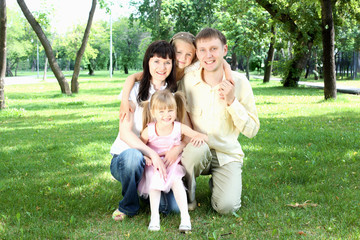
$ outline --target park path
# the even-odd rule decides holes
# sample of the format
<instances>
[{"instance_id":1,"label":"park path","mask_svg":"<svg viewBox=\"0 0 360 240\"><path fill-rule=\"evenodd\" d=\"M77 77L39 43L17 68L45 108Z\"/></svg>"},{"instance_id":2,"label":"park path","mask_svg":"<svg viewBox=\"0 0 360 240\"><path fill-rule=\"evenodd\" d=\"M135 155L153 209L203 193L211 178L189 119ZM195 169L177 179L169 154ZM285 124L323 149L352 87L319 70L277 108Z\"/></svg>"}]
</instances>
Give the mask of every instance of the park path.
<instances>
[{"instance_id":1,"label":"park path","mask_svg":"<svg viewBox=\"0 0 360 240\"><path fill-rule=\"evenodd\" d=\"M43 82L52 82L56 82L58 81L54 78L46 78L45 81L43 81L42 76L40 77L42 78L37 78L37 76L35 75L33 76L23 76L9 77L5 77L5 86L7 85L24 84L31 84Z\"/></svg>"},{"instance_id":2,"label":"park path","mask_svg":"<svg viewBox=\"0 0 360 240\"><path fill-rule=\"evenodd\" d=\"M360 95L360 88L348 86L342 86L337 84L337 92L346 93L351 94ZM298 84L313 88L324 89L324 82L309 82L299 81ZM258 79L263 79L263 76L255 75L251 75L251 77ZM271 77L270 81L281 81L281 78Z\"/></svg>"}]
</instances>

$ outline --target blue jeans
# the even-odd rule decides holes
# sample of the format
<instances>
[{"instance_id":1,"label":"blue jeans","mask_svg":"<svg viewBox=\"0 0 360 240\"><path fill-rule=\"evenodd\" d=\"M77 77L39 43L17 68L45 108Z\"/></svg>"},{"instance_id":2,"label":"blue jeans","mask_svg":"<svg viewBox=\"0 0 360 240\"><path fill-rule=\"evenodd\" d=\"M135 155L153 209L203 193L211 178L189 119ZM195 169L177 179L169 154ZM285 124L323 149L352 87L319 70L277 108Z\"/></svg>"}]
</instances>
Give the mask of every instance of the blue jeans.
<instances>
[{"instance_id":1,"label":"blue jeans","mask_svg":"<svg viewBox=\"0 0 360 240\"><path fill-rule=\"evenodd\" d=\"M123 199L119 203L119 210L129 216L135 215L138 211L140 207L139 198L137 191L137 187L143 175L145 164L145 160L142 153L136 149L127 149L118 155L114 155L111 162L110 168L112 176L119 181L122 185L122 191ZM160 202L159 211L166 214L170 212L180 212L172 192L166 194L162 193Z\"/></svg>"}]
</instances>

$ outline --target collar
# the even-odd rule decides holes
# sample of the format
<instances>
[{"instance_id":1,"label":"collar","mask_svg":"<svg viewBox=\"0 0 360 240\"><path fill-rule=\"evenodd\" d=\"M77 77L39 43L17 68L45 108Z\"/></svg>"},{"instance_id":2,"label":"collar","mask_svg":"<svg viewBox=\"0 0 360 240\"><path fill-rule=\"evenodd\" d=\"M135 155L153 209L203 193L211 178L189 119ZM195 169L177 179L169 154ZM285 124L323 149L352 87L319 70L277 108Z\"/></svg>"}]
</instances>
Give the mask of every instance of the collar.
<instances>
[{"instance_id":1,"label":"collar","mask_svg":"<svg viewBox=\"0 0 360 240\"><path fill-rule=\"evenodd\" d=\"M200 69L196 71L198 72L194 73L196 74L196 78L194 79L192 83L193 83L193 87L194 86L201 83L207 84L207 83L203 81L201 74L203 70L203 67L200 67ZM227 79L226 78L225 75L225 71L223 74L223 80Z\"/></svg>"},{"instance_id":2,"label":"collar","mask_svg":"<svg viewBox=\"0 0 360 240\"><path fill-rule=\"evenodd\" d=\"M149 93L152 94L156 92L156 90L153 84L151 82L150 85ZM159 90L163 90L166 89L167 85L166 81L163 87L162 85Z\"/></svg>"}]
</instances>

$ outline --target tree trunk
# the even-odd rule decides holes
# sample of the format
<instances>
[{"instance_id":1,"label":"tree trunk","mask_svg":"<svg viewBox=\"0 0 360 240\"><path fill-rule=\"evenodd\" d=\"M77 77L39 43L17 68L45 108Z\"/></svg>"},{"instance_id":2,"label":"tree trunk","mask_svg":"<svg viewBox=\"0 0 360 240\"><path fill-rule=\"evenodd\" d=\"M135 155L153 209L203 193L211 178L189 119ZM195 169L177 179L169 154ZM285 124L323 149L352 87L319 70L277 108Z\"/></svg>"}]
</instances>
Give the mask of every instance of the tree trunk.
<instances>
[{"instance_id":1,"label":"tree trunk","mask_svg":"<svg viewBox=\"0 0 360 240\"><path fill-rule=\"evenodd\" d=\"M337 95L336 86L335 65L334 50L334 41L335 37L333 17L332 7L331 0L321 0L322 9L322 40L323 44L324 68L324 93L325 99L336 99Z\"/></svg>"},{"instance_id":2,"label":"tree trunk","mask_svg":"<svg viewBox=\"0 0 360 240\"><path fill-rule=\"evenodd\" d=\"M17 0L18 4L20 7L24 15L33 29L37 35L45 50L46 56L48 57L49 63L54 74L60 86L61 90L61 92L67 94L67 95L71 95L71 91L68 83L58 64L54 55L53 50L48 40L41 27L35 19L27 7L24 1L22 0Z\"/></svg>"},{"instance_id":3,"label":"tree trunk","mask_svg":"<svg viewBox=\"0 0 360 240\"><path fill-rule=\"evenodd\" d=\"M316 33L314 33L314 29L312 29L304 35L301 29L297 26L296 22L289 13L283 12L276 4L271 2L267 0L255 0L258 4L267 10L273 18L279 20L288 27L290 33L296 37L296 41L288 46L294 49L294 53L291 57L289 68L287 74L283 83L283 86L288 87L297 86L302 72L305 67L307 60L309 56L309 51L311 50ZM289 54L293 51L289 50Z\"/></svg>"},{"instance_id":4,"label":"tree trunk","mask_svg":"<svg viewBox=\"0 0 360 240\"><path fill-rule=\"evenodd\" d=\"M124 73L127 74L128 74L128 69L127 65L124 65Z\"/></svg>"},{"instance_id":5,"label":"tree trunk","mask_svg":"<svg viewBox=\"0 0 360 240\"><path fill-rule=\"evenodd\" d=\"M91 65L91 63L89 63L87 64L89 72L88 75L92 76L93 74L94 76L94 71Z\"/></svg>"},{"instance_id":6,"label":"tree trunk","mask_svg":"<svg viewBox=\"0 0 360 240\"><path fill-rule=\"evenodd\" d=\"M249 81L250 79L249 70L250 72L249 68L249 64L250 58L252 56L246 56L246 76Z\"/></svg>"},{"instance_id":7,"label":"tree trunk","mask_svg":"<svg viewBox=\"0 0 360 240\"><path fill-rule=\"evenodd\" d=\"M4 76L12 77L13 75L13 73L12 73L9 61L6 61L6 75Z\"/></svg>"},{"instance_id":8,"label":"tree trunk","mask_svg":"<svg viewBox=\"0 0 360 240\"><path fill-rule=\"evenodd\" d=\"M45 63L44 68L43 81L45 81L47 77L47 71L48 59L45 55Z\"/></svg>"},{"instance_id":9,"label":"tree trunk","mask_svg":"<svg viewBox=\"0 0 360 240\"><path fill-rule=\"evenodd\" d=\"M87 24L82 41L81 47L80 48L77 53L74 69L71 82L71 91L74 93L78 93L79 87L78 79L80 71L81 61L82 58L85 51L88 40L89 35L90 33L92 22L96 7L96 4L97 0L92 0L92 5L91 10L90 10Z\"/></svg>"},{"instance_id":10,"label":"tree trunk","mask_svg":"<svg viewBox=\"0 0 360 240\"><path fill-rule=\"evenodd\" d=\"M17 76L17 72L19 64L19 59L17 59L16 62L15 72L15 76Z\"/></svg>"},{"instance_id":11,"label":"tree trunk","mask_svg":"<svg viewBox=\"0 0 360 240\"><path fill-rule=\"evenodd\" d=\"M285 87L294 87L298 86L298 82L300 79L301 74L306 65L308 57L309 57L309 51L305 51L302 49L297 49L297 50L294 55L294 57L291 61L288 74L287 75L283 83L284 88ZM312 43L310 43L310 48L312 47Z\"/></svg>"},{"instance_id":12,"label":"tree trunk","mask_svg":"<svg viewBox=\"0 0 360 240\"><path fill-rule=\"evenodd\" d=\"M310 71L310 66L311 68L310 63L310 57L307 62L306 67L305 79L307 79Z\"/></svg>"},{"instance_id":13,"label":"tree trunk","mask_svg":"<svg viewBox=\"0 0 360 240\"><path fill-rule=\"evenodd\" d=\"M6 4L6 0L0 0L0 110L5 108L5 97L4 93L5 81L5 76L7 67L6 62L6 29L7 25Z\"/></svg>"},{"instance_id":14,"label":"tree trunk","mask_svg":"<svg viewBox=\"0 0 360 240\"><path fill-rule=\"evenodd\" d=\"M317 48L315 48L314 55L314 80L318 80L319 78L318 62L317 59Z\"/></svg>"},{"instance_id":15,"label":"tree trunk","mask_svg":"<svg viewBox=\"0 0 360 240\"><path fill-rule=\"evenodd\" d=\"M272 24L271 29L272 36L271 38L270 45L267 58L265 62L265 66L263 83L266 83L270 81L270 79L272 71L272 64L273 64L275 48L274 47L276 39L276 35L275 26L273 25Z\"/></svg>"},{"instance_id":16,"label":"tree trunk","mask_svg":"<svg viewBox=\"0 0 360 240\"><path fill-rule=\"evenodd\" d=\"M231 63L231 69L234 71L236 71L237 65L237 56L235 51L232 52Z\"/></svg>"}]
</instances>

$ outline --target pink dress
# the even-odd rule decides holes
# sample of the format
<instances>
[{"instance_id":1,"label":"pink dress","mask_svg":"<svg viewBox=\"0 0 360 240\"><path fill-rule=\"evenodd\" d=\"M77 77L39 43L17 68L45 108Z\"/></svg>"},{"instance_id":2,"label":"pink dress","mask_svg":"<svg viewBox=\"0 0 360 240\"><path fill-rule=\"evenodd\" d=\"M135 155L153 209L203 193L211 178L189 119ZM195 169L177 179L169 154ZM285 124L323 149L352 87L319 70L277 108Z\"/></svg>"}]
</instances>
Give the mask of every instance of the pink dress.
<instances>
[{"instance_id":1,"label":"pink dress","mask_svg":"<svg viewBox=\"0 0 360 240\"><path fill-rule=\"evenodd\" d=\"M165 180L160 177L159 171L155 170L153 166L145 166L144 173L142 178L138 186L139 195L147 198L149 193L150 189L153 189L165 192L169 192L175 179L180 179L184 176L186 172L184 167L180 163L181 156L180 154L175 163L167 167L167 179ZM149 139L147 145L158 153L166 152L176 145L179 145L181 141L181 122L174 122L173 130L170 135L164 136L159 136L156 134L155 123L153 122L148 124L148 135Z\"/></svg>"}]
</instances>

